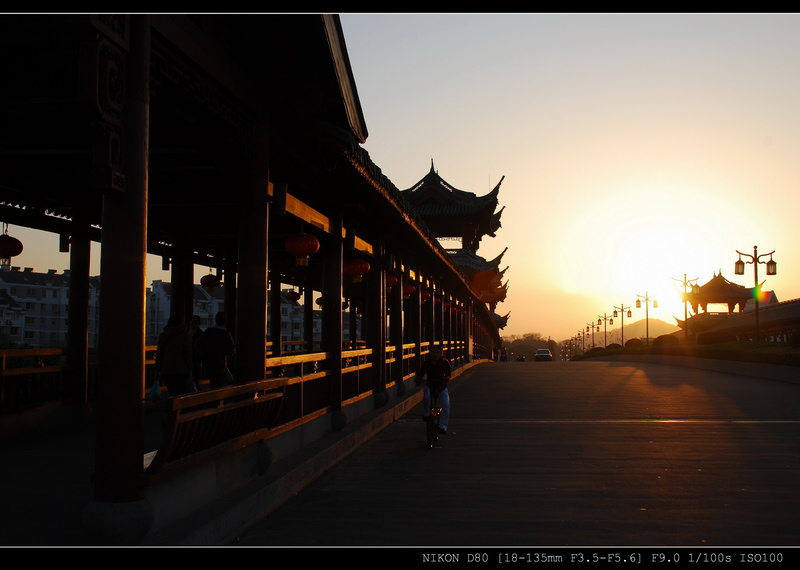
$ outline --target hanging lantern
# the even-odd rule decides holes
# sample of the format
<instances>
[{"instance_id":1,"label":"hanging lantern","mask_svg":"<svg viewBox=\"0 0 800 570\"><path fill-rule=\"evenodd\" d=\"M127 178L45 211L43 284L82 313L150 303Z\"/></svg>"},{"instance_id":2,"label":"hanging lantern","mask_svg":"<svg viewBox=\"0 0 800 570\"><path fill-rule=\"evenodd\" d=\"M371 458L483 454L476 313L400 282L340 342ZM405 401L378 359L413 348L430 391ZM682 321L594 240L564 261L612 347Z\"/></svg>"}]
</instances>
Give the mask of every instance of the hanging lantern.
<instances>
[{"instance_id":1,"label":"hanging lantern","mask_svg":"<svg viewBox=\"0 0 800 570\"><path fill-rule=\"evenodd\" d=\"M777 273L777 264L778 263L773 260L771 255L770 254L770 259L766 264L766 271L767 275L776 275Z\"/></svg>"},{"instance_id":2,"label":"hanging lantern","mask_svg":"<svg viewBox=\"0 0 800 570\"><path fill-rule=\"evenodd\" d=\"M386 285L388 289L390 289L394 287L399 281L399 280L397 276L391 273L387 273L386 276Z\"/></svg>"},{"instance_id":3,"label":"hanging lantern","mask_svg":"<svg viewBox=\"0 0 800 570\"><path fill-rule=\"evenodd\" d=\"M315 302L319 307L322 307L323 303L323 299L321 296L317 298Z\"/></svg>"},{"instance_id":4,"label":"hanging lantern","mask_svg":"<svg viewBox=\"0 0 800 570\"><path fill-rule=\"evenodd\" d=\"M431 294L430 290L426 289L421 292L421 298L423 303L427 301L431 296Z\"/></svg>"},{"instance_id":5,"label":"hanging lantern","mask_svg":"<svg viewBox=\"0 0 800 570\"><path fill-rule=\"evenodd\" d=\"M206 291L210 293L215 287L219 287L221 284L221 278L213 274L209 274L202 277L200 281L201 286L203 286Z\"/></svg>"},{"instance_id":6,"label":"hanging lantern","mask_svg":"<svg viewBox=\"0 0 800 570\"><path fill-rule=\"evenodd\" d=\"M735 263L735 274L738 275L743 275L744 273L745 267L745 263L741 258L741 253L739 258Z\"/></svg>"},{"instance_id":7,"label":"hanging lantern","mask_svg":"<svg viewBox=\"0 0 800 570\"><path fill-rule=\"evenodd\" d=\"M288 237L285 242L285 249L291 254L295 256L295 266L307 266L309 256L314 254L320 249L320 242L315 236L304 233L300 233Z\"/></svg>"},{"instance_id":8,"label":"hanging lantern","mask_svg":"<svg viewBox=\"0 0 800 570\"><path fill-rule=\"evenodd\" d=\"M291 302L296 302L300 299L301 295L299 292L293 290L286 292L285 297Z\"/></svg>"},{"instance_id":9,"label":"hanging lantern","mask_svg":"<svg viewBox=\"0 0 800 570\"><path fill-rule=\"evenodd\" d=\"M8 235L8 225L4 223L4 228L3 233L0 237L0 266L10 266L12 257L20 255L23 250L23 245L18 239Z\"/></svg>"},{"instance_id":10,"label":"hanging lantern","mask_svg":"<svg viewBox=\"0 0 800 570\"><path fill-rule=\"evenodd\" d=\"M412 284L410 283L406 283L403 287L403 298L405 299L409 299L414 292L416 291L416 287Z\"/></svg>"},{"instance_id":11,"label":"hanging lantern","mask_svg":"<svg viewBox=\"0 0 800 570\"><path fill-rule=\"evenodd\" d=\"M370 264L365 260L358 258L354 258L345 262L343 269L344 273L353 277L353 282L362 282L362 276L370 270Z\"/></svg>"}]
</instances>

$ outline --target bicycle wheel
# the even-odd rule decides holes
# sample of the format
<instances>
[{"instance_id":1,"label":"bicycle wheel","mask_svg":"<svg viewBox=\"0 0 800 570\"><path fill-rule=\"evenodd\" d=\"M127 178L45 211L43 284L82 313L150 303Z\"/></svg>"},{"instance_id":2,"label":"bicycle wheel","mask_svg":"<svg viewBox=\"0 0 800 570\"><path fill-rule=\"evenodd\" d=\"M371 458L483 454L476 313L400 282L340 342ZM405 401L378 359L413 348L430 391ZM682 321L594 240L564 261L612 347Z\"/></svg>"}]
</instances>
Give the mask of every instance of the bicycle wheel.
<instances>
[{"instance_id":1,"label":"bicycle wheel","mask_svg":"<svg viewBox=\"0 0 800 570\"><path fill-rule=\"evenodd\" d=\"M429 417L427 422L426 431L426 439L428 448L432 448L434 444L438 438L436 423L437 423L433 417Z\"/></svg>"},{"instance_id":2,"label":"bicycle wheel","mask_svg":"<svg viewBox=\"0 0 800 570\"><path fill-rule=\"evenodd\" d=\"M435 442L437 442L439 437L440 415L441 408L438 407L438 394L432 395L431 402L431 408L426 427L426 439L428 448L432 448Z\"/></svg>"}]
</instances>

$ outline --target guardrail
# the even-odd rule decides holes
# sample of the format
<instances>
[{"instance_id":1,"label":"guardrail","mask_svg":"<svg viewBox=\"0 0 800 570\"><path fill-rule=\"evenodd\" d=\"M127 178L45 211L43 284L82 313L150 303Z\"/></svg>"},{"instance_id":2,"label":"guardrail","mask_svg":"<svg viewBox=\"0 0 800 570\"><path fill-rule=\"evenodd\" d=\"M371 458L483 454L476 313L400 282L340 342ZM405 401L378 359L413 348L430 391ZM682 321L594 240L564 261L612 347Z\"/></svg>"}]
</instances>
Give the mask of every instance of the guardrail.
<instances>
[{"instance_id":1,"label":"guardrail","mask_svg":"<svg viewBox=\"0 0 800 570\"><path fill-rule=\"evenodd\" d=\"M263 439L267 439L296 428L330 412L334 405L350 405L373 395L377 386L375 348L358 348L342 351L340 363L332 353L322 352L286 354L265 359L265 378L212 390L208 389L164 400L164 434L158 450L147 457L146 474L155 479L166 477L186 467ZM21 412L18 387L25 384L30 392L33 385L49 384L46 397L32 398L29 403L56 405L60 403L69 367L64 364L66 353L63 349L16 349L0 351L0 395L4 410ZM386 387L412 377L430 347L430 343L385 346ZM154 377L154 346L145 348L146 379L142 399L148 396ZM454 366L458 367L463 347L461 343L442 343L442 347L454 357ZM333 390L332 379L341 372L340 393ZM14 385L14 399L7 399L10 384Z\"/></svg>"},{"instance_id":2,"label":"guardrail","mask_svg":"<svg viewBox=\"0 0 800 570\"><path fill-rule=\"evenodd\" d=\"M19 411L33 408L48 402L60 403L63 397L63 379L66 368L65 353L62 349L2 349L0 353L0 412Z\"/></svg>"}]
</instances>

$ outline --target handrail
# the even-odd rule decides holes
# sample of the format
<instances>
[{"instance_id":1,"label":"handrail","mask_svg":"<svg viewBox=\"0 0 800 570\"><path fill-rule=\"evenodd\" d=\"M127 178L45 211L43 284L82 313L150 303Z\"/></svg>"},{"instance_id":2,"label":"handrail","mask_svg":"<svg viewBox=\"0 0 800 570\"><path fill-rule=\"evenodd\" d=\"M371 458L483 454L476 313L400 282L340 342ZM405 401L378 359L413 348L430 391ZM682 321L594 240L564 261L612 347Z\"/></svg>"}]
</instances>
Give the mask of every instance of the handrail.
<instances>
[{"instance_id":1,"label":"handrail","mask_svg":"<svg viewBox=\"0 0 800 570\"><path fill-rule=\"evenodd\" d=\"M279 410L277 403L284 394L286 382L269 379L250 383L183 395L168 399L165 403L166 420L163 440L151 462L146 467L145 472L150 476L187 467L210 456L235 448L242 447L267 435L272 428Z\"/></svg>"}]
</instances>

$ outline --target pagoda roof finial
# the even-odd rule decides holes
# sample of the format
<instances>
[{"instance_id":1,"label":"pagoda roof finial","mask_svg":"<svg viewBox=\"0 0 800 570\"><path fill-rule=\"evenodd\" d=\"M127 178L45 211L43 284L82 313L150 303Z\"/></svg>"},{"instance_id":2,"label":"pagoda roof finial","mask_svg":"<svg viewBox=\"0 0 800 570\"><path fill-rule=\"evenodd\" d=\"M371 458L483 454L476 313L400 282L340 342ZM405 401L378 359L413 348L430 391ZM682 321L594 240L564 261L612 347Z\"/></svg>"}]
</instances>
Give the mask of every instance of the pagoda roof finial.
<instances>
[{"instance_id":1,"label":"pagoda roof finial","mask_svg":"<svg viewBox=\"0 0 800 570\"><path fill-rule=\"evenodd\" d=\"M430 172L433 173L435 172L434 165L434 161L432 157L431 158L431 167Z\"/></svg>"}]
</instances>

